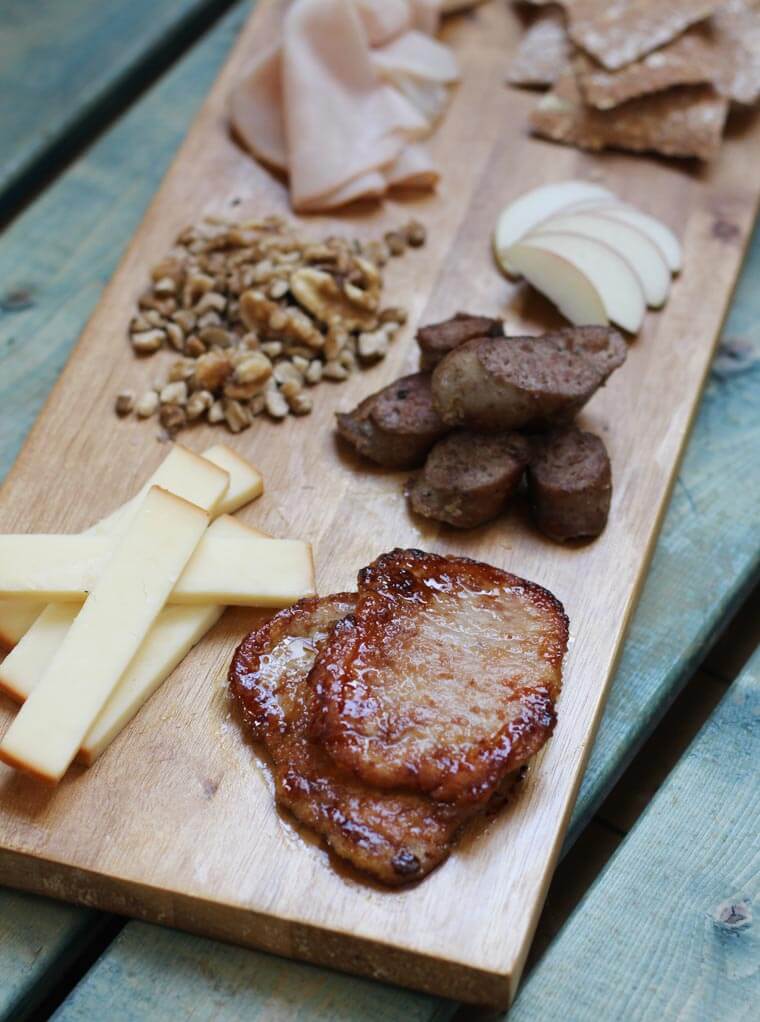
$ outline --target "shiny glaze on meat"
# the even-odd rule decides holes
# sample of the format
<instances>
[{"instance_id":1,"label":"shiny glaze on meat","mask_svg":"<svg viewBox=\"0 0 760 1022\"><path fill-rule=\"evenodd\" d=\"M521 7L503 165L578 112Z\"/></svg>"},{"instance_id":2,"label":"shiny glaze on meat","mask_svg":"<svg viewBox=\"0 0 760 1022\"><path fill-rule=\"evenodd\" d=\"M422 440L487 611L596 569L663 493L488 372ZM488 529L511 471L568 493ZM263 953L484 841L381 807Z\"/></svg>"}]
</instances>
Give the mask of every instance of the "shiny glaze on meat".
<instances>
[{"instance_id":1,"label":"shiny glaze on meat","mask_svg":"<svg viewBox=\"0 0 760 1022\"><path fill-rule=\"evenodd\" d=\"M447 857L457 830L470 813L450 805L438 804L420 794L374 790L340 767L308 735L308 725L314 711L312 691L307 681L309 670L335 625L353 612L356 598L352 593L307 599L280 613L241 643L230 666L229 682L255 738L262 741L271 759L278 804L320 835L335 853L386 885L397 885L420 879Z\"/></svg>"},{"instance_id":2,"label":"shiny glaze on meat","mask_svg":"<svg viewBox=\"0 0 760 1022\"><path fill-rule=\"evenodd\" d=\"M476 561L399 549L379 558L359 574L359 594L355 612L338 623L318 654L311 675L317 702L312 731L335 761L365 782L382 788L414 790L453 804L481 804L494 794L507 774L519 768L541 748L553 730L563 657L567 648L568 624L562 606L550 593L533 583Z\"/></svg>"}]
</instances>

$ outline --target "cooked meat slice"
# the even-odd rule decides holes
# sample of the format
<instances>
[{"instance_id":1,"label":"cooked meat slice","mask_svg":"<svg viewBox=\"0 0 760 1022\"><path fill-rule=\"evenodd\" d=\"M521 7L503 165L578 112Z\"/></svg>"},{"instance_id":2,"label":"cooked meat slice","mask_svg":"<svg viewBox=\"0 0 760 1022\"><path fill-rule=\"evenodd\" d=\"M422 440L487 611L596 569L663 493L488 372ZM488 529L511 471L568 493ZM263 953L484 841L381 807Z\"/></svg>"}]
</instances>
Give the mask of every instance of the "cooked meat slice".
<instances>
[{"instance_id":1,"label":"cooked meat slice","mask_svg":"<svg viewBox=\"0 0 760 1022\"><path fill-rule=\"evenodd\" d=\"M447 428L433 408L430 373L418 373L403 377L362 401L353 412L337 414L337 427L339 434L361 454L383 466L391 468L411 468L421 464L432 445L447 432Z\"/></svg>"},{"instance_id":2,"label":"cooked meat slice","mask_svg":"<svg viewBox=\"0 0 760 1022\"><path fill-rule=\"evenodd\" d=\"M447 353L466 341L480 337L493 336L503 336L503 321L496 319L459 312L448 320L420 328L415 335L421 350L420 366L424 370L432 370Z\"/></svg>"},{"instance_id":3,"label":"cooked meat slice","mask_svg":"<svg viewBox=\"0 0 760 1022\"><path fill-rule=\"evenodd\" d=\"M397 885L420 879L447 857L456 832L469 813L449 805L436 803L422 795L411 793L392 793L369 788L349 772L342 770L308 735L308 725L313 713L313 692L307 680L313 661L337 622L351 614L357 598L351 593L328 597L307 599L280 613L241 642L230 667L229 682L255 738L262 741L271 758L277 803L322 836L333 852L385 884Z\"/></svg>"},{"instance_id":4,"label":"cooked meat slice","mask_svg":"<svg viewBox=\"0 0 760 1022\"><path fill-rule=\"evenodd\" d=\"M587 361L592 363L602 375L604 381L625 362L627 355L627 344L623 336L617 330L600 326L567 327L544 336L560 349L578 354Z\"/></svg>"},{"instance_id":5,"label":"cooked meat slice","mask_svg":"<svg viewBox=\"0 0 760 1022\"><path fill-rule=\"evenodd\" d=\"M519 485L530 456L530 443L518 433L477 433L466 431L456 431L438 442L431 450L421 474L408 482L406 492L412 509L418 514L462 528L472 528L496 517Z\"/></svg>"},{"instance_id":6,"label":"cooked meat slice","mask_svg":"<svg viewBox=\"0 0 760 1022\"><path fill-rule=\"evenodd\" d=\"M479 430L505 430L526 427L541 427L553 422L570 421L608 377L618 356L617 331L608 330L610 354L606 355L603 344L596 342L592 353L589 339L568 331L537 337L518 337L506 339L482 338L467 342L448 354L434 370L432 384L434 405L444 422L452 426L460 425Z\"/></svg>"},{"instance_id":7,"label":"cooked meat slice","mask_svg":"<svg viewBox=\"0 0 760 1022\"><path fill-rule=\"evenodd\" d=\"M496 791L505 776L522 765L540 749L553 730L568 632L568 621L559 602L543 588L498 569L464 558L447 557L413 550L397 550L383 556L360 573L356 613L342 620L322 647L310 675L318 703L312 731L336 762L366 782L385 789L418 791L457 805L482 803Z\"/></svg>"},{"instance_id":8,"label":"cooked meat slice","mask_svg":"<svg viewBox=\"0 0 760 1022\"><path fill-rule=\"evenodd\" d=\"M610 461L603 441L593 434L573 428L553 430L538 442L528 470L529 495L532 512L538 528L553 539L562 540L598 536L606 525L611 500L612 484Z\"/></svg>"}]
</instances>

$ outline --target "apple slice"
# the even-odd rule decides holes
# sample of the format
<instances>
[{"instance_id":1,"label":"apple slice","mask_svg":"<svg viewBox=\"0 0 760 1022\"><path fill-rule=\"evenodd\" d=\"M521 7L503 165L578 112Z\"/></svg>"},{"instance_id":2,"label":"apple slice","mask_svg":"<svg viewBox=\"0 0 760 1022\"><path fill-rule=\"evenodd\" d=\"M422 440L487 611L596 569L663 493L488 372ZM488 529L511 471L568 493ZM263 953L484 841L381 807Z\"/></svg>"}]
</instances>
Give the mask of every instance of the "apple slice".
<instances>
[{"instance_id":1,"label":"apple slice","mask_svg":"<svg viewBox=\"0 0 760 1022\"><path fill-rule=\"evenodd\" d=\"M567 258L544 247L539 240L535 244L520 242L509 249L510 265L536 289L547 297L573 325L609 325L609 319L601 296L585 275Z\"/></svg>"},{"instance_id":2,"label":"apple slice","mask_svg":"<svg viewBox=\"0 0 760 1022\"><path fill-rule=\"evenodd\" d=\"M620 202L601 201L590 206L584 207L584 211L592 210L596 214L629 224L648 236L658 246L672 274L680 272L683 260L682 246L673 231L658 219L633 207Z\"/></svg>"},{"instance_id":3,"label":"apple slice","mask_svg":"<svg viewBox=\"0 0 760 1022\"><path fill-rule=\"evenodd\" d=\"M660 308L670 294L671 272L660 249L648 236L624 221L597 215L592 211L570 214L561 214L539 225L525 240L540 236L547 232L566 232L591 238L609 245L629 263L639 280L649 307Z\"/></svg>"},{"instance_id":4,"label":"apple slice","mask_svg":"<svg viewBox=\"0 0 760 1022\"><path fill-rule=\"evenodd\" d=\"M552 183L533 189L505 207L502 211L497 222L493 237L494 251L498 264L508 273L514 273L515 269L506 255L507 250L520 240L538 224L558 213L567 207L588 201L616 202L613 193L599 185L581 180L571 180Z\"/></svg>"},{"instance_id":5,"label":"apple slice","mask_svg":"<svg viewBox=\"0 0 760 1022\"><path fill-rule=\"evenodd\" d=\"M524 240L508 250L509 262L532 284L549 298L572 323L579 325L604 323L610 320L630 333L636 333L642 324L646 309L642 287L630 266L613 248L597 240L568 233L546 233ZM597 307L593 319L585 318L592 309L587 295L591 292L597 296L601 309ZM583 302L574 292L579 286L579 278L585 282Z\"/></svg>"}]
</instances>

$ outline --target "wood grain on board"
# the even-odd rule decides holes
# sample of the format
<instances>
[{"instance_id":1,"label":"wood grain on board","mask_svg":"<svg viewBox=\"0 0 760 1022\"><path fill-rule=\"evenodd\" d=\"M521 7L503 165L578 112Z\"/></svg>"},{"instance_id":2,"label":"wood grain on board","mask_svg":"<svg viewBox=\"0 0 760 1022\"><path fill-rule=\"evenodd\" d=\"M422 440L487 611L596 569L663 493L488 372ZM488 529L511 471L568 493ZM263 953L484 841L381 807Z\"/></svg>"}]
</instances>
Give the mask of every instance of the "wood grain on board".
<instances>
[{"instance_id":1,"label":"wood grain on board","mask_svg":"<svg viewBox=\"0 0 760 1022\"><path fill-rule=\"evenodd\" d=\"M505 1001L514 989L600 712L603 696L754 215L756 191L739 168L760 149L757 137L733 138L717 166L701 176L654 161L586 157L524 138L529 99L500 87L503 64L518 35L515 21L503 5L486 5L475 18L454 20L446 31L461 57L466 77L434 145L446 171L439 196L338 218L342 230L374 234L412 214L429 223L430 244L389 270L387 299L408 305L411 321L448 314L459 306L503 313L513 326L541 327L542 307L523 303L489 263L488 231L502 203L542 180L597 173L619 193L667 219L686 236L687 266L665 313L650 318L625 367L593 402L584 420L608 439L617 481L612 521L602 540L583 549L563 550L541 541L516 519L460 536L410 521L398 493L399 476L366 470L334 449L331 415L415 363L413 345L404 339L382 366L338 388L321 388L311 422L258 423L234 445L262 465L269 495L247 515L279 535L301 535L314 541L322 591L349 585L357 568L377 553L399 543L467 553L527 575L552 588L568 606L574 637L556 734L514 806L425 883L403 894L376 891L331 871L321 850L305 843L274 813L267 784L226 703L221 680L232 648L249 619L231 614L155 698L97 766L85 775L74 771L53 795L5 772L0 778L0 875L10 883L470 1000ZM79 529L127 496L162 456L151 425L115 421L111 412L115 388L153 380L158 363L136 363L121 338L150 263L163 253L180 227L204 211L250 213L287 208L283 188L237 150L227 136L223 104L261 29L252 23L242 38L5 485L0 521L3 530ZM211 433L198 431L192 443L200 449Z\"/></svg>"},{"instance_id":2,"label":"wood grain on board","mask_svg":"<svg viewBox=\"0 0 760 1022\"><path fill-rule=\"evenodd\" d=\"M760 851L757 840L757 809L760 787L757 765L760 754L760 655L758 651L736 681L612 860L521 990L509 1014L509 1022L565 1022L571 1002L573 1022L586 1022L619 1017L622 1004L630 1022L660 1018L748 1022L756 1018L759 942L754 915L760 895ZM695 868L695 849L699 849L699 865Z\"/></svg>"}]
</instances>

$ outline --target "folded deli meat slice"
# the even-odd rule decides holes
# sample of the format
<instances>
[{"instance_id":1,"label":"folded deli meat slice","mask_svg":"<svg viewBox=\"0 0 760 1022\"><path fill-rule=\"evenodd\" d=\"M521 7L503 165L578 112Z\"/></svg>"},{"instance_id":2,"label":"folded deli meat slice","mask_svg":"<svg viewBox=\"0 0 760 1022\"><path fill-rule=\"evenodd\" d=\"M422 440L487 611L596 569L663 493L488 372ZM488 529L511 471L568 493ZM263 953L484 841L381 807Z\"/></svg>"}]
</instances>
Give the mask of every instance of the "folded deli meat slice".
<instances>
[{"instance_id":1,"label":"folded deli meat slice","mask_svg":"<svg viewBox=\"0 0 760 1022\"><path fill-rule=\"evenodd\" d=\"M546 590L521 578L465 558L446 557L413 550L397 550L381 557L360 573L356 610L337 624L319 652L310 676L317 703L311 732L336 762L366 783L390 790L417 791L456 805L481 805L497 791L507 775L519 768L542 747L553 729L569 626L561 604Z\"/></svg>"},{"instance_id":2,"label":"folded deli meat slice","mask_svg":"<svg viewBox=\"0 0 760 1022\"><path fill-rule=\"evenodd\" d=\"M433 186L439 176L420 140L429 134L448 101L449 87L459 76L452 52L425 33L433 30L437 4L395 0L294 0L285 13L279 39L257 57L246 78L235 88L230 101L231 122L238 139L262 162L288 172L293 208L303 211L332 208L368 196L381 196L391 185Z\"/></svg>"},{"instance_id":3,"label":"folded deli meat slice","mask_svg":"<svg viewBox=\"0 0 760 1022\"><path fill-rule=\"evenodd\" d=\"M456 832L469 814L468 810L438 803L420 794L387 792L368 787L353 774L339 767L309 735L309 725L313 712L313 691L307 681L313 662L325 644L334 626L354 610L356 598L353 594L340 594L328 597L307 599L280 613L242 642L234 657L229 676L231 689L241 706L254 738L262 742L271 759L277 803L319 834L334 852L384 884L397 885L420 879L447 856Z\"/></svg>"}]
</instances>

